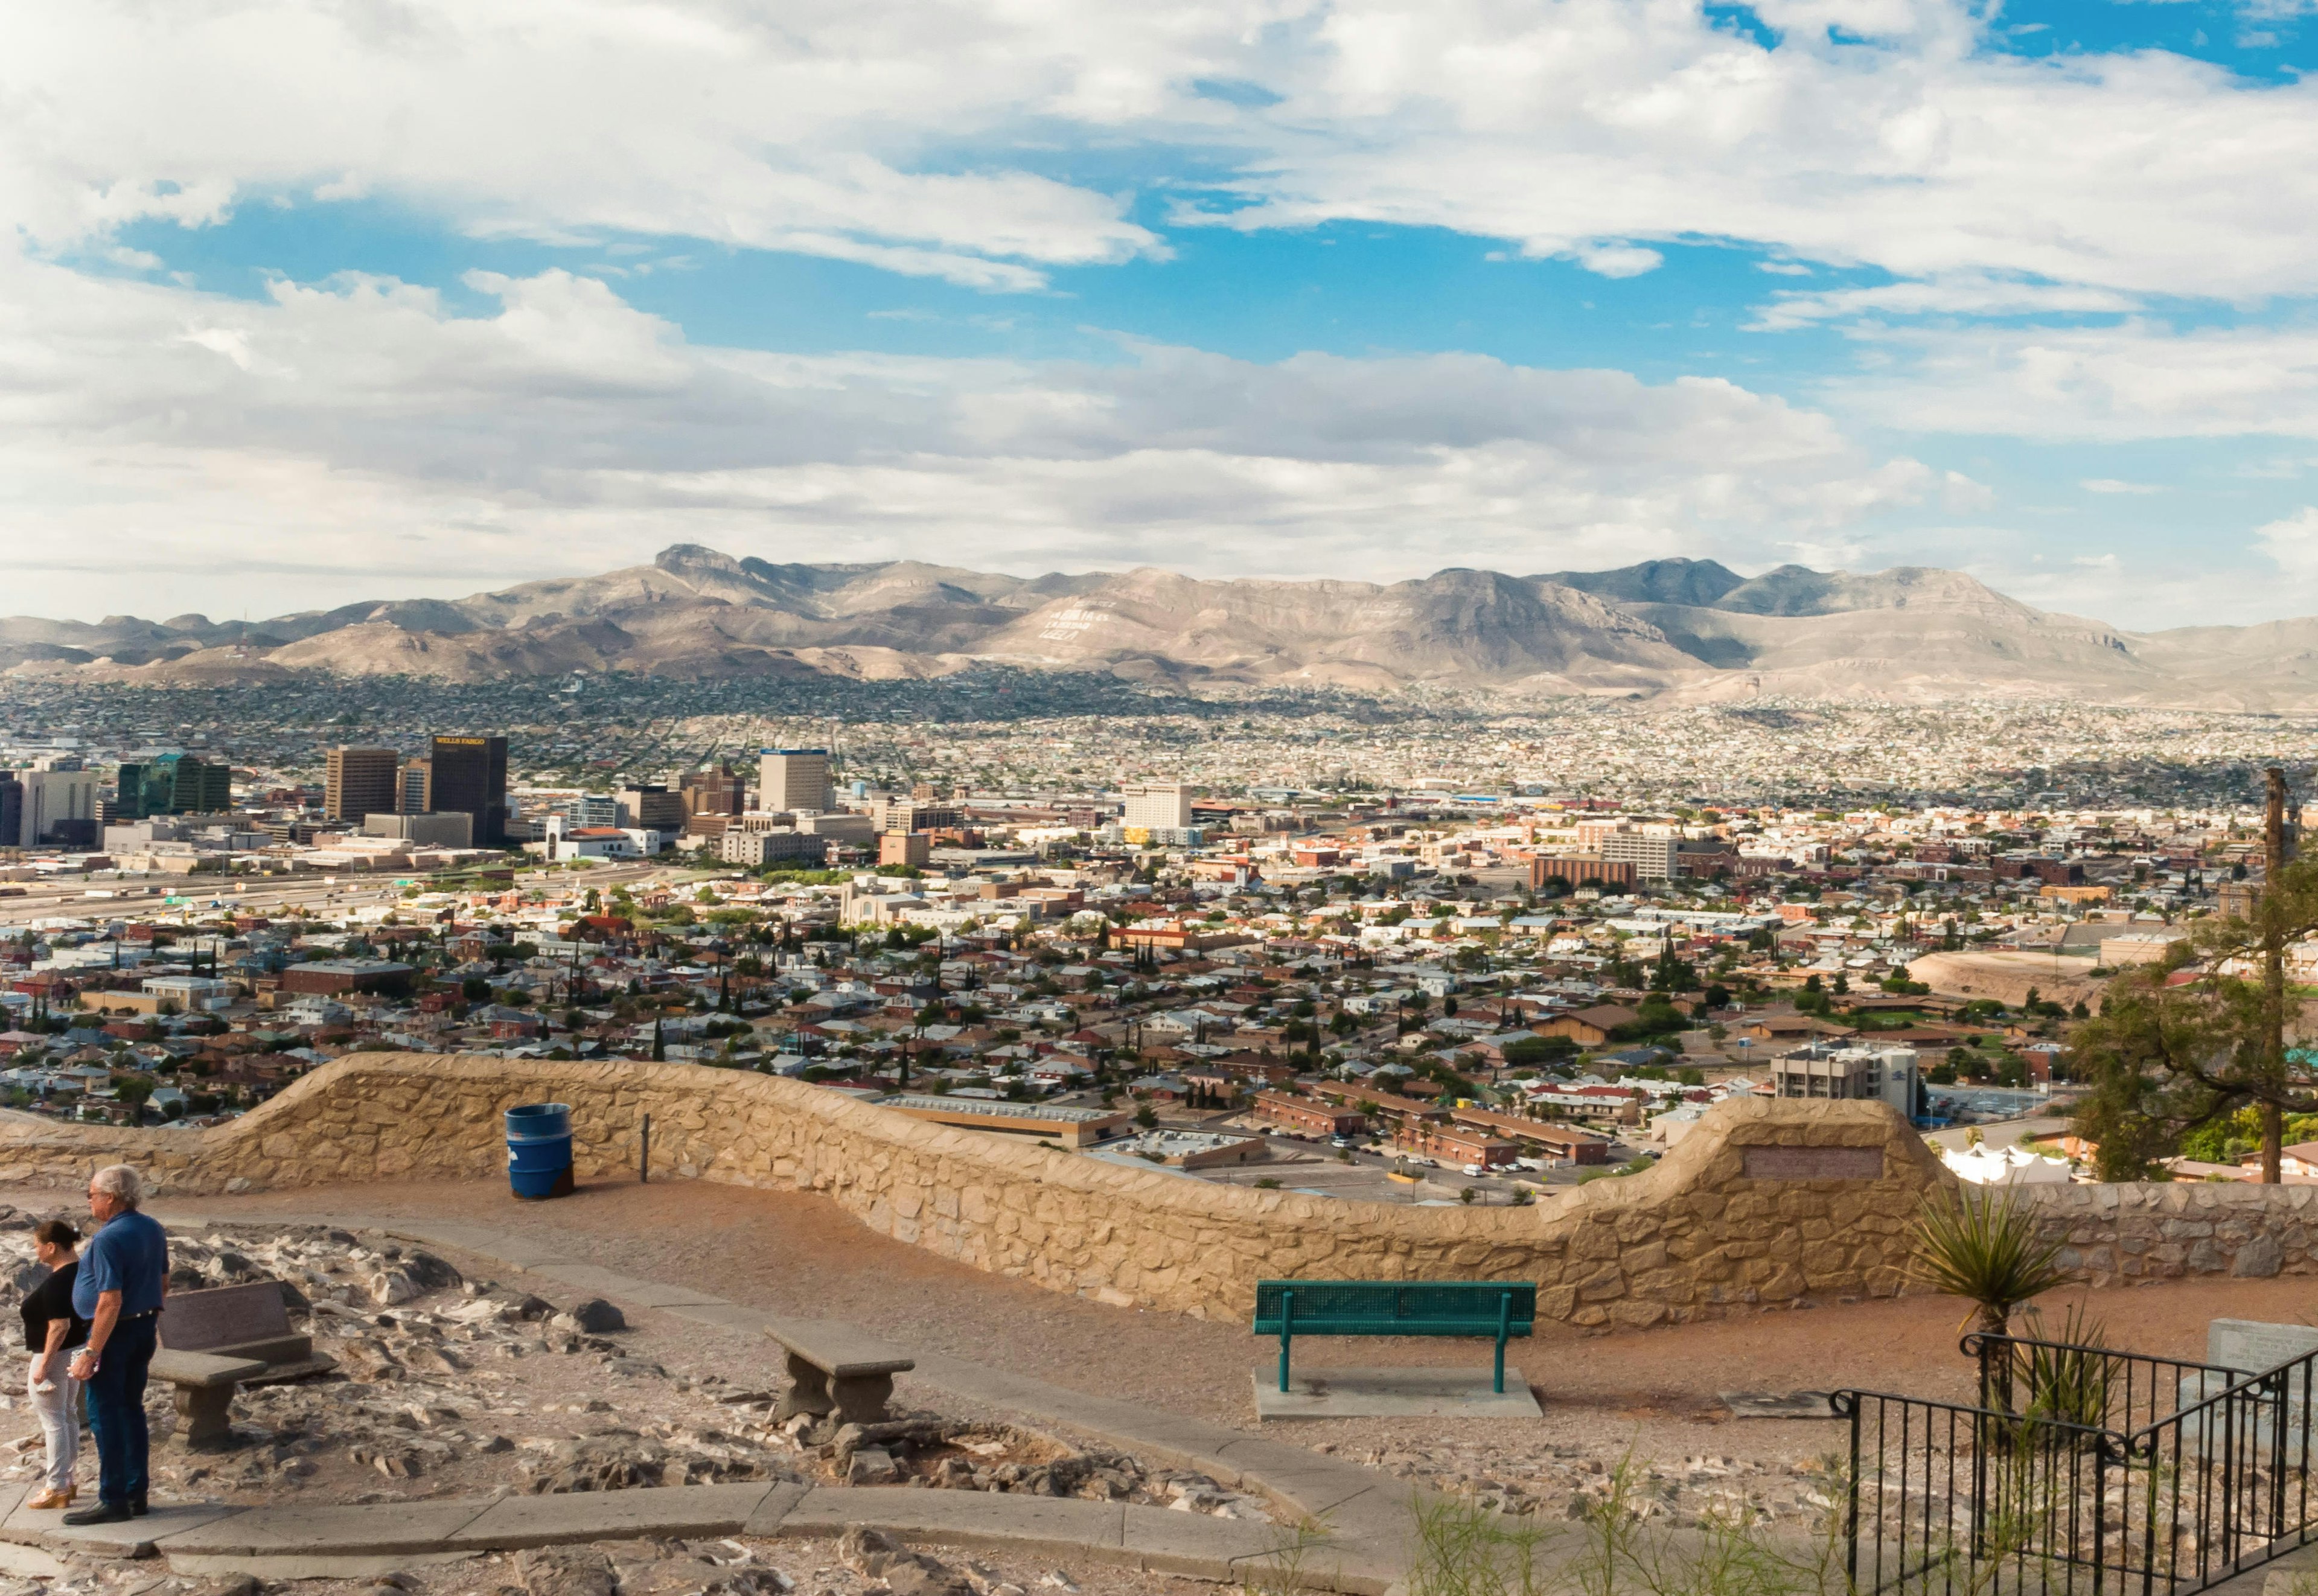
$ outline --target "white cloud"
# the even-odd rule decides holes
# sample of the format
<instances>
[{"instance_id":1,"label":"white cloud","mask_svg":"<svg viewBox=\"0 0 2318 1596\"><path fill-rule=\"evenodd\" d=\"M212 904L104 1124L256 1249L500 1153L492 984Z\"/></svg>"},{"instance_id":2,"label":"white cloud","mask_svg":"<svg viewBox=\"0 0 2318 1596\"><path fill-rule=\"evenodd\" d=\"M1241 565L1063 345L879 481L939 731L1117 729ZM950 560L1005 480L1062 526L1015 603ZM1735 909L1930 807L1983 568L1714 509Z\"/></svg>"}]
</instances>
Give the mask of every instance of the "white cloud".
<instances>
[{"instance_id":1,"label":"white cloud","mask_svg":"<svg viewBox=\"0 0 2318 1596\"><path fill-rule=\"evenodd\" d=\"M2122 314L2134 309L2139 302L2133 297L2101 289L2009 281L1981 273L1965 273L1936 280L1809 292L1780 292L1756 311L1753 330L1783 330L1819 323L1873 318L1940 316L1964 318L2037 315Z\"/></svg>"},{"instance_id":2,"label":"white cloud","mask_svg":"<svg viewBox=\"0 0 2318 1596\"><path fill-rule=\"evenodd\" d=\"M595 279L559 273L470 279L497 309L457 317L432 291L376 278L276 286L265 301L235 302L157 283L93 279L21 258L0 268L0 533L14 551L10 607L84 614L135 607L266 613L376 592L464 591L496 579L624 564L680 537L797 560L906 556L1021 569L1151 562L1202 571L1400 576L1459 563L1534 570L1712 549L1739 558L1774 537L1832 535L1858 518L1954 489L1919 462L1867 455L1823 416L1718 380L1646 383L1620 372L1533 370L1469 354L1361 360L1307 354L1265 365L1173 347L1132 346L1105 365L786 354L694 345Z\"/></svg>"},{"instance_id":3,"label":"white cloud","mask_svg":"<svg viewBox=\"0 0 2318 1596\"><path fill-rule=\"evenodd\" d=\"M1190 7L1101 0L1005 5L966 0L891 7L796 0L773 18L723 0L258 1L154 6L134 0L87 0L14 15L0 67L0 220L48 247L87 239L139 217L209 223L256 197L364 194L418 207L473 230L557 240L624 230L827 255L1004 290L1035 286L1056 266L1117 262L1163 249L1114 185L1072 179L1073 152L1101 147L1100 170L1152 170L1180 193L1217 172L1235 202L1204 220L1245 229L1361 219L1459 229L1615 273L1645 269L1654 244L1676 238L1745 239L1800 260L1871 265L1934 289L1930 309L1973 309L1954 284L1983 277L2137 295L2262 297L2318 287L2302 220L2318 209L2318 88L2254 81L2161 50L2026 58L1988 48L1992 8L1963 0L1785 0L1756 9L1786 37L1768 50L1687 4L1595 0L1217 0ZM1889 295L1785 300L1785 321L1909 309Z\"/></svg>"},{"instance_id":4,"label":"white cloud","mask_svg":"<svg viewBox=\"0 0 2318 1596\"><path fill-rule=\"evenodd\" d=\"M778 25L713 0L662 3L408 0L344 5L312 0L151 7L127 0L16 16L0 61L0 220L49 247L70 245L142 217L212 223L251 199L377 196L434 212L474 233L562 240L616 231L683 235L727 245L824 255L999 290L1037 287L1050 266L1118 262L1163 247L1124 214L1125 199L1042 175L1011 158L959 158L957 147L1057 115L1088 123L1134 116L1152 97L1119 73L1151 40L1162 63L1183 58L1164 44L1172 24L1125 12L1076 28L1065 10L1034 16L966 7L880 10L813 0L785 9Z\"/></svg>"},{"instance_id":5,"label":"white cloud","mask_svg":"<svg viewBox=\"0 0 2318 1596\"><path fill-rule=\"evenodd\" d=\"M2116 441L2164 437L2248 435L2318 436L2318 327L2206 328L2181 334L2159 324L2134 319L2109 328L2049 327L1889 331L1864 336L1880 362L1860 375L1824 381L1821 390L1847 413L1912 430L2009 435L2031 439Z\"/></svg>"},{"instance_id":6,"label":"white cloud","mask_svg":"<svg viewBox=\"0 0 2318 1596\"><path fill-rule=\"evenodd\" d=\"M1571 252L1580 265L1595 274L1614 279L1641 275L1663 265L1664 257L1658 251L1630 245L1612 243L1589 243L1579 246Z\"/></svg>"},{"instance_id":7,"label":"white cloud","mask_svg":"<svg viewBox=\"0 0 2318 1596\"><path fill-rule=\"evenodd\" d=\"M2083 490L2096 494L2146 496L2166 491L2161 485L2143 483L2116 479L2097 478L2081 480L2080 486Z\"/></svg>"},{"instance_id":8,"label":"white cloud","mask_svg":"<svg viewBox=\"0 0 2318 1596\"><path fill-rule=\"evenodd\" d=\"M1592 239L1736 238L1806 260L1875 266L1901 278L1937 282L1974 274L2112 291L2240 298L2308 291L2318 280L2302 222L2318 199L2318 169L2297 155L2318 138L2318 96L2307 84L2268 85L2162 51L2024 58L1982 48L1990 9L1936 1L1777 9L1797 20L1775 50L1712 24L1698 6L1573 0L1548 8L1488 0L1364 0L1316 13L1308 48L1283 51L1262 79L1282 100L1246 117L1272 134L1238 187L1252 203L1214 220L1245 229L1348 217L1439 226L1519 240L1532 255L1571 252ZM1872 38L1868 44L1830 43L1828 25Z\"/></svg>"},{"instance_id":9,"label":"white cloud","mask_svg":"<svg viewBox=\"0 0 2318 1596\"><path fill-rule=\"evenodd\" d=\"M2305 507L2293 516L2278 519L2257 528L2254 535L2256 551L2269 558L2287 576L2302 580L2318 576L2318 507Z\"/></svg>"}]
</instances>

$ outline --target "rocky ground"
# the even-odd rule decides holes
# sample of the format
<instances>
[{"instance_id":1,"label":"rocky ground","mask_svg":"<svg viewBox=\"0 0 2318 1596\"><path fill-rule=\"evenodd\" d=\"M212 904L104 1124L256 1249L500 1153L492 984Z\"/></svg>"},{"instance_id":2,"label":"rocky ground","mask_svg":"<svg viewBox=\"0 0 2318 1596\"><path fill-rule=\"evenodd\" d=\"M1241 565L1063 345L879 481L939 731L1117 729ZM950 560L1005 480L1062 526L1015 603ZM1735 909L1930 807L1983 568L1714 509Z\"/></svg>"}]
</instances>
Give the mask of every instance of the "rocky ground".
<instances>
[{"instance_id":1,"label":"rocky ground","mask_svg":"<svg viewBox=\"0 0 2318 1596\"><path fill-rule=\"evenodd\" d=\"M743 1384L721 1372L673 1368L633 1338L619 1309L597 1299L559 1306L528 1291L472 1275L424 1249L319 1225L244 1225L172 1233L173 1292L272 1279L283 1282L294 1321L339 1367L328 1376L246 1390L235 1401L236 1446L198 1455L165 1443L175 1428L168 1387L156 1384L148 1396L158 1491L233 1502L363 1502L518 1491L540 1494L760 1480L914 1485L1129 1502L1235 1518L1264 1518L1264 1504L1203 1475L983 1417L909 1411L885 1425L837 1427L801 1414L777 1422L777 1384ZM11 1308L42 1275L30 1247L31 1214L0 1212L0 1308ZM31 1478L42 1456L37 1425L22 1398L0 1395L0 1455L16 1454L0 1478Z\"/></svg>"}]
</instances>

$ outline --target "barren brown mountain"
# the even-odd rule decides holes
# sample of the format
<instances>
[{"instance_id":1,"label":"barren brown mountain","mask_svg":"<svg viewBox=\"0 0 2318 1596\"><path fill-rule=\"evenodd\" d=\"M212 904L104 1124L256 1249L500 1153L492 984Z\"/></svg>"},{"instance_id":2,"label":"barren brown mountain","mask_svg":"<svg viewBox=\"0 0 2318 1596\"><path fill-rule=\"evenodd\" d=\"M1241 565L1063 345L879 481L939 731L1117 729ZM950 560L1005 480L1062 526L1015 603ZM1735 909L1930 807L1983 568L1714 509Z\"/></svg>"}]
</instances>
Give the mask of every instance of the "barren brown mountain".
<instances>
[{"instance_id":1,"label":"barren brown mountain","mask_svg":"<svg viewBox=\"0 0 2318 1596\"><path fill-rule=\"evenodd\" d=\"M16 675L166 686L280 682L305 674L417 676L459 682L618 670L696 678L821 674L872 679L935 677L983 662L1214 685L1323 684L1380 691L1428 684L1532 695L1599 694L1720 700L1772 695L1925 700L1981 695L2063 696L2094 702L2261 710L2303 702L2318 682L2318 619L2138 633L2022 605L1956 571L1906 567L1863 576L1785 566L1748 579L1713 561L1659 560L1609 571L1520 576L1460 569L1406 582L1201 580L1155 569L1024 578L921 564L781 565L680 543L648 565L445 600L369 602L251 623L112 617L94 624L18 617L0 621L0 668Z\"/></svg>"}]
</instances>

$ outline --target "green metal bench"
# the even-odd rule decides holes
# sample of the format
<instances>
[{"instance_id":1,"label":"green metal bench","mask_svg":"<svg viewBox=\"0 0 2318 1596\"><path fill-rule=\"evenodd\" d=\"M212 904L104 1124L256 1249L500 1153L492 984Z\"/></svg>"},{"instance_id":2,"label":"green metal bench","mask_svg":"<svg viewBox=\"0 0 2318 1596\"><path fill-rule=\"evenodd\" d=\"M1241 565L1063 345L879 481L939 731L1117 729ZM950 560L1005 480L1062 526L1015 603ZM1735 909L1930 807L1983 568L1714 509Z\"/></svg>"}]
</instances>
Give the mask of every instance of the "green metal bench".
<instances>
[{"instance_id":1,"label":"green metal bench","mask_svg":"<svg viewBox=\"0 0 2318 1596\"><path fill-rule=\"evenodd\" d=\"M1496 1343L1494 1391L1503 1394L1505 1342L1511 1337L1532 1334L1537 1287L1529 1282L1396 1282L1267 1280L1258 1282L1253 1334L1280 1336L1279 1389L1289 1391L1292 1335L1493 1337Z\"/></svg>"}]
</instances>

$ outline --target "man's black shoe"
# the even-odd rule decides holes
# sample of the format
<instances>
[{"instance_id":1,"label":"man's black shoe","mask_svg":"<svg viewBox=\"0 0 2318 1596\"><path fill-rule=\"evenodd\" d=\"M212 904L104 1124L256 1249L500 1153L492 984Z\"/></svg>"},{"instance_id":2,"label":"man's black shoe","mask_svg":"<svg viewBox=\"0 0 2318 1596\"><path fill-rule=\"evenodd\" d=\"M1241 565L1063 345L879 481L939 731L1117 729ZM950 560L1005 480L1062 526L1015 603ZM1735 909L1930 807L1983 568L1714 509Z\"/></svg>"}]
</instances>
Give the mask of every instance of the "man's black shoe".
<instances>
[{"instance_id":1,"label":"man's black shoe","mask_svg":"<svg viewBox=\"0 0 2318 1596\"><path fill-rule=\"evenodd\" d=\"M101 1502L95 1506L66 1513L63 1521L67 1526L85 1526L128 1521L132 1516L130 1508L125 1504Z\"/></svg>"},{"instance_id":2,"label":"man's black shoe","mask_svg":"<svg viewBox=\"0 0 2318 1596\"><path fill-rule=\"evenodd\" d=\"M141 1492L135 1494L130 1498L129 1508L131 1517L141 1517L148 1516L149 1510L148 1495Z\"/></svg>"}]
</instances>

